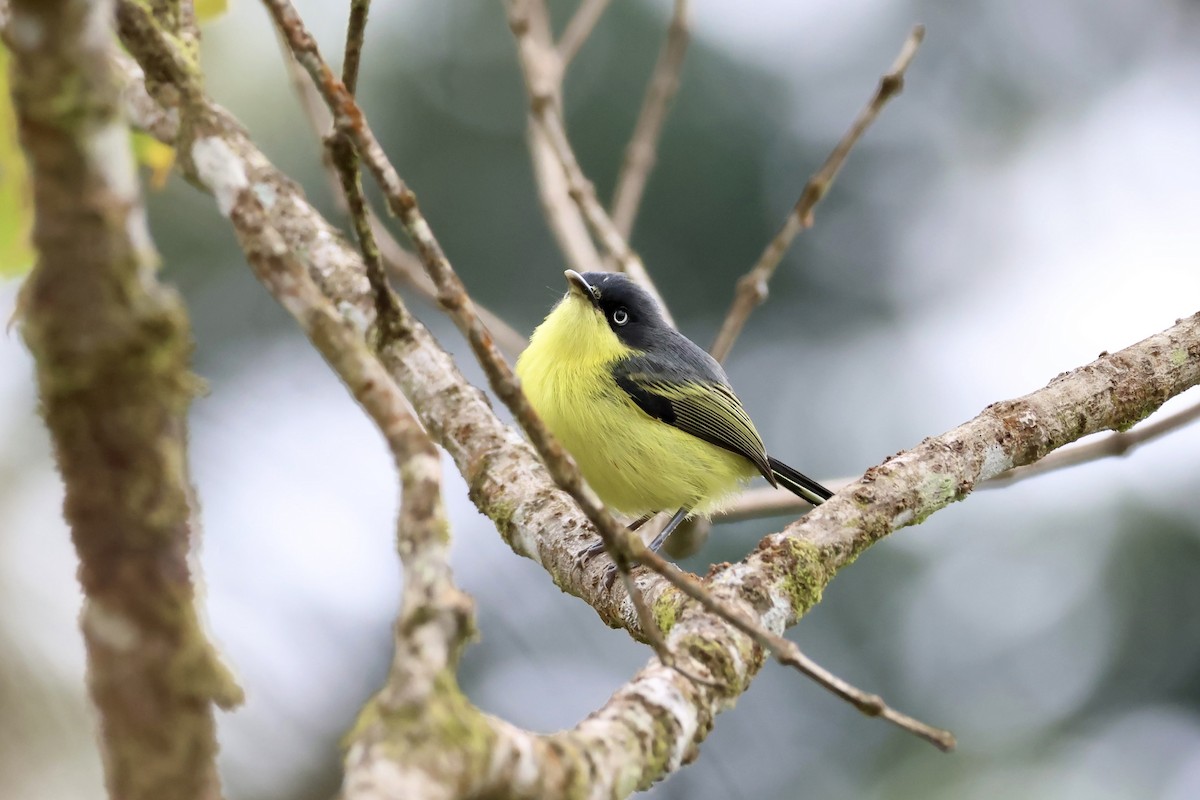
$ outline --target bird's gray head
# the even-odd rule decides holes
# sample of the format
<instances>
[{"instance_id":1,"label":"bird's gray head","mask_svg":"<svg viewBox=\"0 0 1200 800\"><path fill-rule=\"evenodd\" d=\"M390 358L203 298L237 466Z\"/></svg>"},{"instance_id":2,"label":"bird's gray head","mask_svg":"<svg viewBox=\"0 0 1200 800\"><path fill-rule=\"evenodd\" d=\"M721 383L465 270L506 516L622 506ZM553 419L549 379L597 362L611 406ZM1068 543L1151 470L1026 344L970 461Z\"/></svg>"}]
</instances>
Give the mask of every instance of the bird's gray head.
<instances>
[{"instance_id":1,"label":"bird's gray head","mask_svg":"<svg viewBox=\"0 0 1200 800\"><path fill-rule=\"evenodd\" d=\"M649 293L622 273L596 272L579 273L567 269L566 274L571 291L588 299L596 310L603 315L607 323L617 337L626 345L637 350L645 350L652 340L653 333L671 329L664 319L657 303Z\"/></svg>"}]
</instances>

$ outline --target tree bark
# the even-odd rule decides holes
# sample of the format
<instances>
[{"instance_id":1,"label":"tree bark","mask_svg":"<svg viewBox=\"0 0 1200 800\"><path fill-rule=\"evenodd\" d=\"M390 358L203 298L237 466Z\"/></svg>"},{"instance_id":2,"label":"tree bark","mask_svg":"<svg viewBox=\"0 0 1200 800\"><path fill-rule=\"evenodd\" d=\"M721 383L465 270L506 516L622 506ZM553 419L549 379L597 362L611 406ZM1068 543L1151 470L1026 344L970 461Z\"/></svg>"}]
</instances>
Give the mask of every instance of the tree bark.
<instances>
[{"instance_id":1,"label":"tree bark","mask_svg":"<svg viewBox=\"0 0 1200 800\"><path fill-rule=\"evenodd\" d=\"M79 578L85 597L81 623L87 651L89 688L98 716L109 797L129 800L219 798L213 702L234 703L239 692L204 636L197 615L188 556L193 508L187 475L186 410L200 383L188 369L192 345L187 315L176 293L155 280L157 257L147 230L127 128L119 113L120 87L111 67L113 4L108 0L16 0L12 5L6 40L14 55L13 98L34 189L36 266L24 287L22 333L35 358L41 406L65 485L64 511L80 561Z\"/></svg>"}]
</instances>

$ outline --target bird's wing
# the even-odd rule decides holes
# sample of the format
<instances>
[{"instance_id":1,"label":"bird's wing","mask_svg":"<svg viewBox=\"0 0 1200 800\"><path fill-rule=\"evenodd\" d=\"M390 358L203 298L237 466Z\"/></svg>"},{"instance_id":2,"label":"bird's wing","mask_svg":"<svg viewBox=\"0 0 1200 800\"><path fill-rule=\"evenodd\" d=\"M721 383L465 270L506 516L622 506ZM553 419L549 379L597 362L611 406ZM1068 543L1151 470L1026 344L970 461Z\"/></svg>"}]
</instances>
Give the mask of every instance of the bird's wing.
<instances>
[{"instance_id":1,"label":"bird's wing","mask_svg":"<svg viewBox=\"0 0 1200 800\"><path fill-rule=\"evenodd\" d=\"M750 460L771 483L775 482L763 442L740 401L729 386L715 362L701 361L683 367L677 359L665 360L646 353L623 359L613 368L613 377L622 390L646 413L698 438L743 456Z\"/></svg>"}]
</instances>

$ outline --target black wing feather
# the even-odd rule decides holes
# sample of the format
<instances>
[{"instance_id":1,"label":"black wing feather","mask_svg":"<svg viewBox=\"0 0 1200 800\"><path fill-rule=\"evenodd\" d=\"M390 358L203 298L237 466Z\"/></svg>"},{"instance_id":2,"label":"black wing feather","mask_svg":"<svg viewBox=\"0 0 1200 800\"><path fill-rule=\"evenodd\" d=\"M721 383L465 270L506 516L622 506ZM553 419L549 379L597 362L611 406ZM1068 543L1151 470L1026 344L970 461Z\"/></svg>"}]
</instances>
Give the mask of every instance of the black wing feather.
<instances>
[{"instance_id":1,"label":"black wing feather","mask_svg":"<svg viewBox=\"0 0 1200 800\"><path fill-rule=\"evenodd\" d=\"M776 479L760 436L729 384L719 364L700 348L677 332L664 330L665 340L657 343L656 351L666 355L643 353L619 361L613 368L613 376L616 382L639 407L648 414L687 433L749 459L774 486Z\"/></svg>"}]
</instances>

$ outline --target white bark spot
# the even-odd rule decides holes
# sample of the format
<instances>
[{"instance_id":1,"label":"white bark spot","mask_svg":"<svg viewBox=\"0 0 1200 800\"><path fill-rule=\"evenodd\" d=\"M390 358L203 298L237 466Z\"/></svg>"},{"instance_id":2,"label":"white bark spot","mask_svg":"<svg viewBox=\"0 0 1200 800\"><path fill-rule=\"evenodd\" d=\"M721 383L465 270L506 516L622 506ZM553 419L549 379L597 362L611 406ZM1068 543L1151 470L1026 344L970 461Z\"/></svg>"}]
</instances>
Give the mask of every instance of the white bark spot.
<instances>
[{"instance_id":1,"label":"white bark spot","mask_svg":"<svg viewBox=\"0 0 1200 800\"><path fill-rule=\"evenodd\" d=\"M113 119L95 130L85 139L85 146L89 160L99 172L105 185L123 204L135 204L138 199L138 188L136 168L129 137L129 129L123 122Z\"/></svg>"},{"instance_id":2,"label":"white bark spot","mask_svg":"<svg viewBox=\"0 0 1200 800\"><path fill-rule=\"evenodd\" d=\"M785 629L792 612L791 600L776 586L772 585L768 591L771 602L771 607L761 614L760 619L762 626L772 633L781 634Z\"/></svg>"},{"instance_id":3,"label":"white bark spot","mask_svg":"<svg viewBox=\"0 0 1200 800\"><path fill-rule=\"evenodd\" d=\"M136 647L140 639L139 631L132 622L120 614L110 611L96 601L90 601L85 606L82 616L82 626L93 639L119 652L126 652Z\"/></svg>"},{"instance_id":4,"label":"white bark spot","mask_svg":"<svg viewBox=\"0 0 1200 800\"><path fill-rule=\"evenodd\" d=\"M34 17L19 13L14 13L7 27L7 32L15 49L24 50L34 50L41 46L45 33L39 21Z\"/></svg>"},{"instance_id":5,"label":"white bark spot","mask_svg":"<svg viewBox=\"0 0 1200 800\"><path fill-rule=\"evenodd\" d=\"M676 683L677 674L668 668L663 667L651 675L644 675L636 684L636 694L649 704L659 707L671 715L680 726L680 732L672 744L668 768L668 772L673 772L679 768L686 750L695 737L698 728L697 709L683 695Z\"/></svg>"},{"instance_id":6,"label":"white bark spot","mask_svg":"<svg viewBox=\"0 0 1200 800\"><path fill-rule=\"evenodd\" d=\"M984 457L978 480L981 481L989 479L1011 468L1012 464L1011 458L998 443L992 443L985 448Z\"/></svg>"},{"instance_id":7,"label":"white bark spot","mask_svg":"<svg viewBox=\"0 0 1200 800\"><path fill-rule=\"evenodd\" d=\"M81 34L82 43L87 49L103 51L109 47L112 36L110 22L113 12L111 3L101 3L91 3L85 21Z\"/></svg>"},{"instance_id":8,"label":"white bark spot","mask_svg":"<svg viewBox=\"0 0 1200 800\"><path fill-rule=\"evenodd\" d=\"M530 794L537 785L542 773L542 768L535 750L533 738L529 733L502 721L498 721L491 726L500 733L496 746L493 750L488 769L489 780L499 782L506 777L515 794Z\"/></svg>"},{"instance_id":9,"label":"white bark spot","mask_svg":"<svg viewBox=\"0 0 1200 800\"><path fill-rule=\"evenodd\" d=\"M277 194L275 188L269 184L265 183L256 183L253 188L255 194L259 202L265 210L271 210L275 204L277 199Z\"/></svg>"},{"instance_id":10,"label":"white bark spot","mask_svg":"<svg viewBox=\"0 0 1200 800\"><path fill-rule=\"evenodd\" d=\"M448 781L444 784L421 771L394 763L376 749L364 757L364 761L348 775L343 786L343 796L370 798L426 798L430 800L449 800L455 795Z\"/></svg>"},{"instance_id":11,"label":"white bark spot","mask_svg":"<svg viewBox=\"0 0 1200 800\"><path fill-rule=\"evenodd\" d=\"M338 302L337 309L342 319L350 325L357 332L361 334L366 332L369 327L369 321L366 315L359 307L348 301Z\"/></svg>"},{"instance_id":12,"label":"white bark spot","mask_svg":"<svg viewBox=\"0 0 1200 800\"><path fill-rule=\"evenodd\" d=\"M192 147L192 159L201 182L213 193L221 213L225 216L229 216L241 191L247 188L249 184L242 161L233 151L226 142L217 137L205 137L196 140Z\"/></svg>"},{"instance_id":13,"label":"white bark spot","mask_svg":"<svg viewBox=\"0 0 1200 800\"><path fill-rule=\"evenodd\" d=\"M539 538L531 525L526 524L514 525L514 531L512 535L512 544L518 553L540 565L542 564L538 546Z\"/></svg>"}]
</instances>

